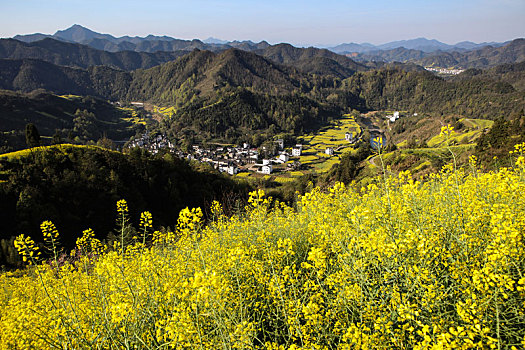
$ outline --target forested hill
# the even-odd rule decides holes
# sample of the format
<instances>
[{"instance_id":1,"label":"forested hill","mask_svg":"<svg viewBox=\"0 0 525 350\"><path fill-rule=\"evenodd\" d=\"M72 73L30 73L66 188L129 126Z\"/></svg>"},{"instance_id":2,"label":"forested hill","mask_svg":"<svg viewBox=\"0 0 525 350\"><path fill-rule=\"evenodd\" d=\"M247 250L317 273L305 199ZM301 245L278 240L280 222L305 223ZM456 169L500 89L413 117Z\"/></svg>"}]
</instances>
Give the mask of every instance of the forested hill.
<instances>
[{"instance_id":1,"label":"forested hill","mask_svg":"<svg viewBox=\"0 0 525 350\"><path fill-rule=\"evenodd\" d=\"M503 64L511 64L521 62L525 60L525 39L516 39L502 46L487 46L471 50L459 50L439 52L425 52L421 50L409 49L402 47L386 50L378 50L362 53L348 54L353 58L361 62L375 61L394 62L392 61L411 62L423 66L427 66L448 68L453 67L466 69L471 68L488 68Z\"/></svg>"},{"instance_id":2,"label":"forested hill","mask_svg":"<svg viewBox=\"0 0 525 350\"><path fill-rule=\"evenodd\" d=\"M60 66L39 60L28 59L20 60L0 60L0 88L28 92L41 88L60 94L92 95L113 100L146 100L158 103L176 103L187 104L194 97L215 97L219 89L240 87L250 89L259 93L275 95L289 94L301 90L310 90L313 84L322 83L323 79L315 79L291 67L280 65L253 53L235 49L230 49L219 53L197 50L174 61L145 70L137 70L133 72L126 72L103 66L96 66L83 69Z\"/></svg>"},{"instance_id":3,"label":"forested hill","mask_svg":"<svg viewBox=\"0 0 525 350\"><path fill-rule=\"evenodd\" d=\"M159 102L173 102L178 97L176 92L180 89L205 96L225 86L252 88L260 92L277 94L292 91L299 88L301 80L308 80L307 76L290 67L279 65L255 54L235 49L231 49L220 53L213 53L209 51L196 51L165 64L145 70L138 70L130 73L103 66L98 66L81 69L60 66L39 60L30 59L16 60L0 60L0 88L28 92L41 88L61 94L93 95L113 99L134 99L153 100Z\"/></svg>"},{"instance_id":4,"label":"forested hill","mask_svg":"<svg viewBox=\"0 0 525 350\"><path fill-rule=\"evenodd\" d=\"M303 72L308 73L335 76L341 78L346 78L358 71L365 71L371 69L364 64L358 63L347 57L325 49L320 49L312 47L308 48L297 48L289 44L278 44L266 48L262 50L257 50L254 52L277 63L296 67Z\"/></svg>"},{"instance_id":5,"label":"forested hill","mask_svg":"<svg viewBox=\"0 0 525 350\"><path fill-rule=\"evenodd\" d=\"M103 49L96 49L86 45L66 42L49 38L28 43L12 39L0 39L0 59L37 59L58 65L82 68L102 65L127 71L150 68L174 60L179 57L187 54L192 51L184 50L146 52L126 51L110 52ZM370 69L366 65L356 62L349 58L325 49L309 48L296 48L289 44L265 45L260 48L237 42L236 48L248 52L252 51L278 64L293 66L305 73L312 73L326 75L331 75L341 78L348 77L357 71L362 71ZM212 51L225 51L232 48L227 46L219 50Z\"/></svg>"},{"instance_id":6,"label":"forested hill","mask_svg":"<svg viewBox=\"0 0 525 350\"><path fill-rule=\"evenodd\" d=\"M102 65L110 67L129 71L141 68L150 68L169 61L188 53L188 51L158 51L153 53L129 51L110 52L96 49L88 46L79 44L66 42L49 38L43 40L27 43L12 39L0 39L0 59L37 59L58 65L82 68L87 68L91 66Z\"/></svg>"},{"instance_id":7,"label":"forested hill","mask_svg":"<svg viewBox=\"0 0 525 350\"><path fill-rule=\"evenodd\" d=\"M164 156L150 156L137 149L128 155L92 146L56 145L0 155L0 239L7 239L22 232L40 238L39 225L44 220L52 220L60 231L63 244L71 249L76 239L87 227L83 226L88 221L90 226L100 238L106 238L115 226L116 200L127 199L133 224L138 223L141 211L149 210L158 226L174 227L180 210L186 207L196 207L209 208L214 198L225 205L233 205L237 198L246 198L247 187L236 183L230 178L223 176L208 168L196 169L186 161L168 154Z\"/></svg>"},{"instance_id":8,"label":"forested hill","mask_svg":"<svg viewBox=\"0 0 525 350\"><path fill-rule=\"evenodd\" d=\"M126 140L135 134L137 130L143 130L140 124L134 125L126 120L130 115L125 111L118 108L104 100L91 97L72 96L62 97L38 90L31 93L25 94L0 89L0 153L26 147L25 132L25 126L29 123L36 125L41 136L54 137L54 140L41 140L45 144L52 142L58 142L68 139L71 143L76 137L76 141L96 141L104 137L114 140Z\"/></svg>"},{"instance_id":9,"label":"forested hill","mask_svg":"<svg viewBox=\"0 0 525 350\"><path fill-rule=\"evenodd\" d=\"M454 81L448 81L436 76L429 72L407 72L400 70L379 70L370 72L358 73L343 81L342 91L346 92L346 97L358 105L359 110L378 110L391 109L406 110L444 114L455 114L478 118L494 119L521 110L525 101L525 92L517 90L509 83L492 79L479 79L475 77Z\"/></svg>"},{"instance_id":10,"label":"forested hill","mask_svg":"<svg viewBox=\"0 0 525 350\"><path fill-rule=\"evenodd\" d=\"M276 95L284 93L289 93L300 88L300 80L308 80L307 76L290 67L279 65L256 54L235 49L231 49L220 53L214 53L207 51L195 51L172 62L147 70L138 70L133 73L133 80L128 95L137 98L167 102L173 102L181 97L177 92L182 93L191 89L195 93L201 96L211 96L216 90L226 87L239 87L250 88L258 92Z\"/></svg>"},{"instance_id":11,"label":"forested hill","mask_svg":"<svg viewBox=\"0 0 525 350\"><path fill-rule=\"evenodd\" d=\"M455 81L474 79L500 81L502 81L510 84L517 90L525 91L525 61L513 64L504 64L488 69L469 69L451 79Z\"/></svg>"},{"instance_id":12,"label":"forested hill","mask_svg":"<svg viewBox=\"0 0 525 350\"><path fill-rule=\"evenodd\" d=\"M519 89L521 83L522 65L499 67L482 74L482 78L467 72L451 81L446 81L428 72L407 72L403 70L386 68L365 72L359 72L342 82L335 77L315 76L303 73L292 67L277 64L256 54L236 49L232 49L217 53L206 51L196 51L165 64L145 70L126 72L102 66L79 69L60 66L38 60L0 60L0 88L30 92L41 88L60 94L92 95L112 100L140 100L179 107L196 106L204 107L221 100L222 96L229 96L234 89L246 89L256 94L276 96L296 95L322 103L328 103L339 108L355 108L361 110L393 108L401 109L410 107L428 111L449 111L472 116L474 110L486 114L501 108L502 114L516 102L508 97L514 94L521 96L511 83Z\"/></svg>"},{"instance_id":13,"label":"forested hill","mask_svg":"<svg viewBox=\"0 0 525 350\"><path fill-rule=\"evenodd\" d=\"M107 98L113 100L124 99L132 78L129 73L102 66L96 66L85 69L73 68L57 65L39 60L29 59L18 60L0 59L0 89L13 90L24 92L29 92L39 89L44 89L59 94L89 95Z\"/></svg>"}]
</instances>

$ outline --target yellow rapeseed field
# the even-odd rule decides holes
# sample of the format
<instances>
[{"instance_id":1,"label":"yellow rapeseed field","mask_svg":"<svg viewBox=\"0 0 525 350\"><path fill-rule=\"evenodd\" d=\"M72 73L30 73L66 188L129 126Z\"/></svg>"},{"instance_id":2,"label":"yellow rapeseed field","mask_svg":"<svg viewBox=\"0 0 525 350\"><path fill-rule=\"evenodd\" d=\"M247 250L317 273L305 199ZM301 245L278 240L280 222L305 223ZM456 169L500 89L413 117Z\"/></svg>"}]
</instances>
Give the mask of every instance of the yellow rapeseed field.
<instances>
[{"instance_id":1,"label":"yellow rapeseed field","mask_svg":"<svg viewBox=\"0 0 525 350\"><path fill-rule=\"evenodd\" d=\"M423 182L414 181L408 172L382 177L363 189L337 184L326 192L316 189L300 198L296 209L270 200L260 190L252 193L244 216L224 217L219 203L214 202L211 210L213 218L204 227L200 208L181 211L175 232L153 232L154 220L149 213L143 213L135 237L125 237L128 211L126 201L118 201L118 211L122 237L109 247L96 240L91 230L86 230L78 241L78 248L67 260L53 253L60 238L59 231L51 222L43 222L42 229L51 260L41 263L36 243L26 236L19 236L15 243L29 265L26 270L1 274L0 282L0 349L11 349L399 349L522 349L525 344L525 176L524 145L518 145L514 155L517 159L515 168L488 173L479 172L472 157L469 169L461 170L449 165Z\"/></svg>"}]
</instances>

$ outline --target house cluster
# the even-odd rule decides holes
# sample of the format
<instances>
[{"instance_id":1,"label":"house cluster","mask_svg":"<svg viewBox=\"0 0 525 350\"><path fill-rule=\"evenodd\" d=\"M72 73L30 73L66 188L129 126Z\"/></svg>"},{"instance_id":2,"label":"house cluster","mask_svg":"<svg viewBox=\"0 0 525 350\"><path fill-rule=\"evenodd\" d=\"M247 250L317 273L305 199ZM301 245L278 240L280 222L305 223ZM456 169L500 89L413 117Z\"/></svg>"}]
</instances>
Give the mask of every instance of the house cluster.
<instances>
[{"instance_id":1,"label":"house cluster","mask_svg":"<svg viewBox=\"0 0 525 350\"><path fill-rule=\"evenodd\" d=\"M397 111L396 111L392 114L394 115L388 115L384 118L386 118L391 122L393 123L394 122L398 119L400 118L400 113Z\"/></svg>"},{"instance_id":2,"label":"house cluster","mask_svg":"<svg viewBox=\"0 0 525 350\"><path fill-rule=\"evenodd\" d=\"M284 149L284 141L281 139L273 141L277 144L277 151L268 157L268 152L263 146L263 152L267 157L263 158L257 148L252 148L247 142L240 146L219 146L213 149L206 149L198 145L193 145L190 151L186 152L176 149L175 145L170 142L166 136L162 134L158 135L150 135L146 133L141 136L129 142L128 147L138 147L146 149L155 155L162 149L166 149L175 154L181 158L207 163L219 171L234 175L242 171L252 171L264 174L272 174L277 166L282 169L282 165L286 163L285 170L292 170L300 168L301 164L297 158L294 162L290 162L291 157L301 157L303 150L303 144L297 144L289 149ZM351 143L357 142L359 136L355 131L345 133L345 140ZM325 154L332 156L335 154L335 149L328 146L325 150Z\"/></svg>"},{"instance_id":3,"label":"house cluster","mask_svg":"<svg viewBox=\"0 0 525 350\"><path fill-rule=\"evenodd\" d=\"M258 161L259 157L259 153L256 148L251 148L249 144L245 143L241 146L235 147L224 147L220 146L214 149L205 149L198 145L192 145L192 153L185 153L181 151L176 152L179 157L206 163L208 163L221 172L225 172L231 175L234 175L245 169Z\"/></svg>"},{"instance_id":4,"label":"house cluster","mask_svg":"<svg viewBox=\"0 0 525 350\"><path fill-rule=\"evenodd\" d=\"M278 146L279 150L275 158L269 159L262 159L262 163L255 164L253 168L258 172L264 174L271 174L274 170L273 166L275 165L287 163L290 159L290 157L300 157L302 152L302 145L298 144L292 147L291 156L284 148L284 141L281 139L277 139L279 140L274 141ZM299 162L294 162L294 164L288 164L286 168L293 168L298 166Z\"/></svg>"},{"instance_id":5,"label":"house cluster","mask_svg":"<svg viewBox=\"0 0 525 350\"><path fill-rule=\"evenodd\" d=\"M256 171L263 174L271 174L274 170L273 166L286 163L290 160L290 154L284 150L284 144L283 140L277 140L278 145L280 150L274 158L262 159L260 154L257 148L252 148L247 142L240 146L230 146L226 147L220 146L213 149L206 149L198 145L193 145L190 152L184 152L175 148L174 144L168 140L165 135L150 135L146 133L128 143L128 148L138 147L146 149L153 154L157 154L162 149L166 149L180 157L185 159L208 163L213 167L221 172L225 172L231 175L235 175L241 171ZM301 156L302 145L297 145L292 149L295 156ZM287 168L296 168L301 165L298 161L293 164L288 164Z\"/></svg>"},{"instance_id":6,"label":"house cluster","mask_svg":"<svg viewBox=\"0 0 525 350\"><path fill-rule=\"evenodd\" d=\"M156 135L149 135L146 131L146 133L142 135L138 138L131 141L128 146L131 148L136 147L147 149L151 154L157 154L161 149L165 149L174 150L175 148L174 144L166 137L167 136L162 134Z\"/></svg>"},{"instance_id":7,"label":"house cluster","mask_svg":"<svg viewBox=\"0 0 525 350\"><path fill-rule=\"evenodd\" d=\"M465 69L455 69L443 68L425 67L426 70L429 71L439 74L450 75L457 75L465 71L463 70Z\"/></svg>"}]
</instances>

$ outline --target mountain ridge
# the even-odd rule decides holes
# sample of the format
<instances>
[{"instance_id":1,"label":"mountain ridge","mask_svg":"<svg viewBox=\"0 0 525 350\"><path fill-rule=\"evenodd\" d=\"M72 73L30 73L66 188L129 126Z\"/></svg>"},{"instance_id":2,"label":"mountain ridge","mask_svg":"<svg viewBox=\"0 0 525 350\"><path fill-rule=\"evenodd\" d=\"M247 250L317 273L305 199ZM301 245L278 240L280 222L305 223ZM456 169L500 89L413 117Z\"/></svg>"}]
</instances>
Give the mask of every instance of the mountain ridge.
<instances>
[{"instance_id":1,"label":"mountain ridge","mask_svg":"<svg viewBox=\"0 0 525 350\"><path fill-rule=\"evenodd\" d=\"M469 41L464 41L453 44L447 44L434 39L429 39L422 37L418 38L405 40L399 40L377 45L366 43L359 44L357 43L343 43L333 47L327 48L330 50L340 54L357 53L366 53L380 51L386 51L399 48L403 48L409 50L417 50L429 53L438 51L469 50L478 49L487 46L502 46L508 43L510 41L502 42L488 42L476 43Z\"/></svg>"},{"instance_id":2,"label":"mountain ridge","mask_svg":"<svg viewBox=\"0 0 525 350\"><path fill-rule=\"evenodd\" d=\"M266 42L255 43L249 40L239 41L227 41L210 37L204 40L195 39L191 40L178 39L164 35L160 36L150 34L144 37L134 36L127 36L116 37L110 34L99 33L75 23L67 29L59 30L54 35L38 33L14 36L13 38L25 42L40 40L45 37L52 37L60 40L85 44L100 49L103 41L106 51L114 51L127 50L152 52L163 46L162 51L167 51L170 46L174 51L183 49L190 50L196 48L210 50L221 49L222 46L238 47L242 45L255 49L262 49ZM339 54L352 53L362 53L380 50L388 50L403 47L407 49L420 50L426 52L478 49L487 46L501 46L509 42L488 42L476 43L469 41L464 41L453 44L447 44L434 39L420 38L393 41L377 45L366 43L342 43L327 49Z\"/></svg>"},{"instance_id":3,"label":"mountain ridge","mask_svg":"<svg viewBox=\"0 0 525 350\"><path fill-rule=\"evenodd\" d=\"M397 48L389 50L378 50L362 53L347 54L346 55L359 62L393 62L397 61L404 62L411 62L422 66L426 66L444 68L451 68L451 67L463 69L474 68L488 68L502 64L507 64L518 63L525 60L525 39L519 38L506 43L502 46L487 46L469 51L464 50L425 52L421 50L401 48Z\"/></svg>"},{"instance_id":4,"label":"mountain ridge","mask_svg":"<svg viewBox=\"0 0 525 350\"><path fill-rule=\"evenodd\" d=\"M0 58L5 59L39 59L57 65L85 68L97 65L105 65L114 68L128 71L143 68L149 68L165 62L173 60L187 53L186 51L159 52L153 53L129 51L111 52L95 49L86 45L62 41L47 37L41 40L30 43L23 42L13 39L0 39Z\"/></svg>"}]
</instances>

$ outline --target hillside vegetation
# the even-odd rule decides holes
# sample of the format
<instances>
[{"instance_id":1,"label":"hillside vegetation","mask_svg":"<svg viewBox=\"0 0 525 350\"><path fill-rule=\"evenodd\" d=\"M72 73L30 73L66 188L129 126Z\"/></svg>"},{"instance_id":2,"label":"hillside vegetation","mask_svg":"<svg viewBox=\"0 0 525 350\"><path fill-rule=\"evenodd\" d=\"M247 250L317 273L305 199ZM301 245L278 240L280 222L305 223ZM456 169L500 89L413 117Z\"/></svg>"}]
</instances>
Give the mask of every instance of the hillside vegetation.
<instances>
[{"instance_id":1,"label":"hillside vegetation","mask_svg":"<svg viewBox=\"0 0 525 350\"><path fill-rule=\"evenodd\" d=\"M472 68L485 69L499 65L519 63L525 61L525 39L520 38L505 44L493 46L489 45L480 48L472 49L461 49L457 48L452 50L427 52L419 49L409 49L404 47L400 47L384 50L376 50L367 52L351 54L351 58L363 62L369 61L390 62L410 62L427 67L458 68L467 69Z\"/></svg>"},{"instance_id":2,"label":"hillside vegetation","mask_svg":"<svg viewBox=\"0 0 525 350\"><path fill-rule=\"evenodd\" d=\"M153 213L158 224L166 227L175 225L178 212L186 206L203 206L216 199L227 202L232 210L236 199L243 196L246 186L238 184L206 167L196 168L185 161L169 154L152 157L137 148L128 155L92 146L54 145L0 155L0 239L7 240L23 231L37 237L38 225L48 218L61 227L63 244L69 248L73 247L77 234L85 229L86 220L91 222L91 227L96 230L98 238L106 239L113 229L115 217L108 215L117 199L124 198L128 200L131 212L135 214L147 209ZM1 259L0 265L15 262Z\"/></svg>"},{"instance_id":3,"label":"hillside vegetation","mask_svg":"<svg viewBox=\"0 0 525 350\"><path fill-rule=\"evenodd\" d=\"M76 96L58 96L39 90L25 94L0 89L0 153L26 148L25 126L30 123L36 125L42 137L41 144L59 143L64 140L71 142L80 142L97 141L104 138L109 138L113 140L127 140L142 128L138 127L127 121L131 112L119 109L106 101L97 98Z\"/></svg>"},{"instance_id":4,"label":"hillside vegetation","mask_svg":"<svg viewBox=\"0 0 525 350\"><path fill-rule=\"evenodd\" d=\"M88 46L60 41L49 38L30 43L26 43L12 39L0 39L0 59L37 59L58 65L85 68L102 65L129 71L141 68L149 68L175 59L187 53L187 51L176 51L170 52L160 51L152 53L128 51L112 52L94 49Z\"/></svg>"},{"instance_id":5,"label":"hillside vegetation","mask_svg":"<svg viewBox=\"0 0 525 350\"><path fill-rule=\"evenodd\" d=\"M521 111L525 97L523 91L518 91L510 84L504 81L499 81L488 79L478 79L474 76L470 79L447 81L428 72L407 72L400 70L379 70L370 72L358 73L343 81L343 91L347 94L341 96L354 103L359 110L408 110L423 113L433 113L438 115L449 114L456 114L469 117L487 119L492 119L515 112Z\"/></svg>"},{"instance_id":6,"label":"hillside vegetation","mask_svg":"<svg viewBox=\"0 0 525 350\"><path fill-rule=\"evenodd\" d=\"M366 188L356 189L338 184L325 193L316 188L300 198L296 209L266 199L262 191L252 192L245 213L231 217L223 216L218 202L212 205L213 222L203 227L200 209L186 209L180 212L176 231L154 231L157 219L148 212L142 213L135 241L116 240L113 246L103 246L87 229L77 243L78 249L68 258L53 254L55 243L62 238L60 226L46 221L41 226L45 241L54 257L47 263L38 263L39 251L33 240L24 235L17 237L16 246L26 261L35 264L26 270L0 275L2 317L0 321L0 344L5 348L150 348L343 349L368 348L441 349L518 348L525 345L525 238L525 175L524 144L516 147L516 168L481 174L472 159L471 169L465 172L449 166L423 183L412 180L408 173L380 178ZM119 231L124 233L131 216L124 200L117 203ZM96 223L87 221L86 228Z\"/></svg>"},{"instance_id":7,"label":"hillside vegetation","mask_svg":"<svg viewBox=\"0 0 525 350\"><path fill-rule=\"evenodd\" d=\"M211 142L236 143L248 142L256 146L277 135L291 134L297 137L325 126L332 120L356 110L364 113L375 110L403 110L433 117L453 114L468 118L494 119L521 112L525 98L521 64L497 67L487 71L467 71L454 79L446 80L410 65L363 65L329 51L312 48L299 49L285 43L250 52L234 49L217 52L195 50L172 61L147 69L124 71L105 66L91 66L86 69L61 66L35 59L0 60L0 88L28 92L38 89L45 89L57 94L89 95L108 100L125 102L140 101L170 110L169 116L158 116L159 123L154 131L165 134L180 145ZM20 114L27 110L20 107ZM382 68L370 70L372 66Z\"/></svg>"}]
</instances>

